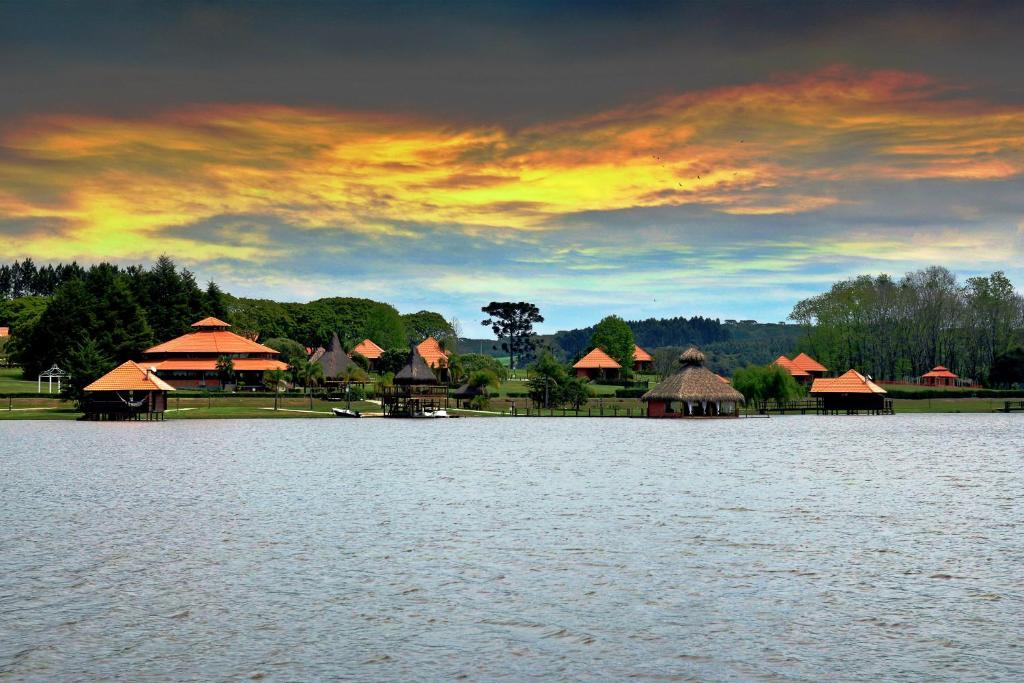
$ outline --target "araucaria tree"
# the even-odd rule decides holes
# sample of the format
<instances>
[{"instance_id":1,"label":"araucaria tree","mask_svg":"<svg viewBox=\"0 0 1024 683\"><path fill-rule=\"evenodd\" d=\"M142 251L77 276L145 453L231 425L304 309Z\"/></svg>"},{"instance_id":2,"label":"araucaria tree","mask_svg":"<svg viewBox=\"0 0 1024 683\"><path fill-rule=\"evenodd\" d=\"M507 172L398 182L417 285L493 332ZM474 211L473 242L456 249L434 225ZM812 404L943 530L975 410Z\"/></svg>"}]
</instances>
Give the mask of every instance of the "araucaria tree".
<instances>
[{"instance_id":1,"label":"araucaria tree","mask_svg":"<svg viewBox=\"0 0 1024 683\"><path fill-rule=\"evenodd\" d=\"M535 334L533 328L534 324L542 323L544 319L536 305L526 302L492 302L481 309L488 317L480 323L485 326L490 326L494 334L500 339L508 340L501 345L510 355L510 368L514 369L517 356L521 357L530 347L532 338Z\"/></svg>"},{"instance_id":2,"label":"araucaria tree","mask_svg":"<svg viewBox=\"0 0 1024 683\"><path fill-rule=\"evenodd\" d=\"M632 368L634 360L634 350L635 342L633 332L627 323L620 317L616 315L610 315L601 320L595 327L590 342L593 347L600 348L615 360L626 370Z\"/></svg>"}]
</instances>

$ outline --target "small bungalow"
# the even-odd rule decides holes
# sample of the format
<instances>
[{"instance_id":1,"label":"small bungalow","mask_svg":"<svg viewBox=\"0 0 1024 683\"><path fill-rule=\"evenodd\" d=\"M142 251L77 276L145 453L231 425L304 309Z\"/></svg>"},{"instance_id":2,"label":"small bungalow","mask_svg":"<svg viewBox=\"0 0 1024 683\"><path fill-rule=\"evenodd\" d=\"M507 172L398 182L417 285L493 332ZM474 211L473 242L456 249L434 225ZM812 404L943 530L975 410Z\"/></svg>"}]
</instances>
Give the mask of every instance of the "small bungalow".
<instances>
[{"instance_id":1,"label":"small bungalow","mask_svg":"<svg viewBox=\"0 0 1024 683\"><path fill-rule=\"evenodd\" d=\"M358 344L352 349L352 353L361 355L367 359L369 366L368 370L375 371L379 370L379 362L384 351L385 350L371 340L367 338Z\"/></svg>"},{"instance_id":2,"label":"small bungalow","mask_svg":"<svg viewBox=\"0 0 1024 683\"><path fill-rule=\"evenodd\" d=\"M929 386L956 386L959 377L944 366L939 365L921 376L921 384Z\"/></svg>"},{"instance_id":3,"label":"small bungalow","mask_svg":"<svg viewBox=\"0 0 1024 683\"><path fill-rule=\"evenodd\" d=\"M10 336L10 328L7 326L0 326L0 338L6 337Z\"/></svg>"},{"instance_id":4,"label":"small bungalow","mask_svg":"<svg viewBox=\"0 0 1024 683\"><path fill-rule=\"evenodd\" d=\"M167 407L167 392L176 390L172 386L160 379L153 369L146 369L132 361L127 361L113 370L84 388L85 396L82 406L84 414L83 419L90 420L162 420Z\"/></svg>"},{"instance_id":5,"label":"small bungalow","mask_svg":"<svg viewBox=\"0 0 1024 683\"><path fill-rule=\"evenodd\" d=\"M599 348L595 348L583 357L573 365L577 377L590 379L605 378L614 378L618 376L622 366L605 352Z\"/></svg>"},{"instance_id":6,"label":"small bungalow","mask_svg":"<svg viewBox=\"0 0 1024 683\"><path fill-rule=\"evenodd\" d=\"M802 352L792 359L792 365L805 372L813 378L824 377L828 370L827 368L805 353Z\"/></svg>"},{"instance_id":7,"label":"small bungalow","mask_svg":"<svg viewBox=\"0 0 1024 683\"><path fill-rule=\"evenodd\" d=\"M738 417L739 405L745 401L744 396L704 366L706 356L697 349L692 347L682 354L679 359L680 369L643 395L640 399L647 403L647 417L657 418L718 417Z\"/></svg>"},{"instance_id":8,"label":"small bungalow","mask_svg":"<svg viewBox=\"0 0 1024 683\"><path fill-rule=\"evenodd\" d=\"M892 412L892 401L885 398L887 392L869 379L855 370L851 369L837 378L816 378L811 386L810 395L818 400L820 408L827 414L840 412L855 413L862 411L879 414Z\"/></svg>"},{"instance_id":9,"label":"small bungalow","mask_svg":"<svg viewBox=\"0 0 1024 683\"><path fill-rule=\"evenodd\" d=\"M794 362L782 354L772 363L784 369L800 384L808 384L812 379L811 374L797 366Z\"/></svg>"},{"instance_id":10,"label":"small bungalow","mask_svg":"<svg viewBox=\"0 0 1024 683\"><path fill-rule=\"evenodd\" d=\"M416 348L418 353L430 368L439 369L447 368L448 364L448 352L442 349L440 344L435 338L431 336L422 341Z\"/></svg>"},{"instance_id":11,"label":"small bungalow","mask_svg":"<svg viewBox=\"0 0 1024 683\"><path fill-rule=\"evenodd\" d=\"M648 352L637 345L634 345L634 358L633 371L639 373L650 373L653 369L653 356Z\"/></svg>"}]
</instances>

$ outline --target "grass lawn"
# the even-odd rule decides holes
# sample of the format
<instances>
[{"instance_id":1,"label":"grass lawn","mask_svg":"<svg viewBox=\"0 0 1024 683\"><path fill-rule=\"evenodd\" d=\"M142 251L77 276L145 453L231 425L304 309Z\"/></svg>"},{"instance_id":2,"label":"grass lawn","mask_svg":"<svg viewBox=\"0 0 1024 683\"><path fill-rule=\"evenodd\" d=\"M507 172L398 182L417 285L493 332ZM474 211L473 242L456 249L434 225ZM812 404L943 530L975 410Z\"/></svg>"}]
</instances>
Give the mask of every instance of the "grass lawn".
<instances>
[{"instance_id":1,"label":"grass lawn","mask_svg":"<svg viewBox=\"0 0 1024 683\"><path fill-rule=\"evenodd\" d=\"M22 372L21 368L13 367L15 368L0 368L0 393L35 393L38 387L36 381L22 379ZM47 390L45 381L43 384L43 391ZM56 383L54 383L54 391L56 391Z\"/></svg>"},{"instance_id":2,"label":"grass lawn","mask_svg":"<svg viewBox=\"0 0 1024 683\"><path fill-rule=\"evenodd\" d=\"M938 398L934 399L894 399L894 409L897 414L904 413L969 413L992 412L1003 408L1005 399L971 398Z\"/></svg>"}]
</instances>

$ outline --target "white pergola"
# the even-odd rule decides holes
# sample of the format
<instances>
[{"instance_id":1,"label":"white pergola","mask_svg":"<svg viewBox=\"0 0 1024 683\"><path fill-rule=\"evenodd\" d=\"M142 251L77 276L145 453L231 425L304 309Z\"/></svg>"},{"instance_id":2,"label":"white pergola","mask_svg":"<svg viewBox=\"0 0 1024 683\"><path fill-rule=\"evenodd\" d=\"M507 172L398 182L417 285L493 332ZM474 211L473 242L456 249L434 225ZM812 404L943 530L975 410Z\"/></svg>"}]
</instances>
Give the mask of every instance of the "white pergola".
<instances>
[{"instance_id":1,"label":"white pergola","mask_svg":"<svg viewBox=\"0 0 1024 683\"><path fill-rule=\"evenodd\" d=\"M37 385L37 393L41 393L41 384L43 379L47 379L48 383L48 393L53 393L53 380L56 379L57 383L57 393L61 392L61 382L71 376L69 373L61 369L55 364L51 368L43 372L38 376Z\"/></svg>"}]
</instances>

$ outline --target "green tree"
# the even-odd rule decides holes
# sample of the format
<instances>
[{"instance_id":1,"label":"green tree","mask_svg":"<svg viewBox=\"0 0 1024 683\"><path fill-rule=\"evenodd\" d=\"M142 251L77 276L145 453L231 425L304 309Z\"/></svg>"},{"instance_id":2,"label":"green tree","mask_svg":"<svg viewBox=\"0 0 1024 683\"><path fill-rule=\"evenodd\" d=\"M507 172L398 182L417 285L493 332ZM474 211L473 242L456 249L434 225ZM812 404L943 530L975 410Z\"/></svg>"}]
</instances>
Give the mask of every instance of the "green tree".
<instances>
[{"instance_id":1,"label":"green tree","mask_svg":"<svg viewBox=\"0 0 1024 683\"><path fill-rule=\"evenodd\" d=\"M350 354L351 360L365 372L368 372L370 366L369 361L362 353L354 352Z\"/></svg>"},{"instance_id":2,"label":"green tree","mask_svg":"<svg viewBox=\"0 0 1024 683\"><path fill-rule=\"evenodd\" d=\"M534 334L533 325L545 322L537 306L528 302L492 302L480 309L488 316L480 322L484 327L489 326L499 340L506 339L502 346L510 355L509 367L515 370L517 357L523 354L530 348Z\"/></svg>"},{"instance_id":3,"label":"green tree","mask_svg":"<svg viewBox=\"0 0 1024 683\"><path fill-rule=\"evenodd\" d=\"M378 362L381 374L388 373L395 375L404 368L408 361L409 351L405 349L397 348L389 348L383 352Z\"/></svg>"},{"instance_id":4,"label":"green tree","mask_svg":"<svg viewBox=\"0 0 1024 683\"><path fill-rule=\"evenodd\" d=\"M996 386L1007 387L1024 384L1024 347L1017 347L1008 350L996 356L992 365L991 376L991 383Z\"/></svg>"},{"instance_id":5,"label":"green tree","mask_svg":"<svg viewBox=\"0 0 1024 683\"><path fill-rule=\"evenodd\" d=\"M292 365L295 359L307 359L306 347L294 340L283 338L271 338L261 342L266 346L275 350L280 353L279 359L288 365Z\"/></svg>"},{"instance_id":6,"label":"green tree","mask_svg":"<svg viewBox=\"0 0 1024 683\"><path fill-rule=\"evenodd\" d=\"M757 406L759 410L765 410L769 401L786 401L798 399L804 393L789 373L779 366L771 364L762 366L750 366L737 370L733 377L732 384L735 389L743 394L748 404Z\"/></svg>"},{"instance_id":7,"label":"green tree","mask_svg":"<svg viewBox=\"0 0 1024 683\"><path fill-rule=\"evenodd\" d=\"M228 355L220 355L217 359L215 367L222 385L232 383L235 375L233 359Z\"/></svg>"},{"instance_id":8,"label":"green tree","mask_svg":"<svg viewBox=\"0 0 1024 683\"><path fill-rule=\"evenodd\" d=\"M620 364L627 373L633 368L635 344L633 332L627 323L620 317L616 315L610 315L601 320L595 327L590 340L591 346L600 348Z\"/></svg>"},{"instance_id":9,"label":"green tree","mask_svg":"<svg viewBox=\"0 0 1024 683\"><path fill-rule=\"evenodd\" d=\"M86 338L69 350L64 358L64 369L68 371L70 375L63 392L65 398L75 402L76 406L80 407L85 395L84 388L114 368L115 364L111 358L103 353L94 339Z\"/></svg>"},{"instance_id":10,"label":"green tree","mask_svg":"<svg viewBox=\"0 0 1024 683\"><path fill-rule=\"evenodd\" d=\"M384 349L400 347L408 343L407 334L401 317L393 307L383 304L378 304L369 311L359 336L360 340L364 338L370 339Z\"/></svg>"},{"instance_id":11,"label":"green tree","mask_svg":"<svg viewBox=\"0 0 1024 683\"><path fill-rule=\"evenodd\" d=\"M225 321L229 320L228 302L223 292L217 284L211 279L207 285L205 296L205 314Z\"/></svg>"},{"instance_id":12,"label":"green tree","mask_svg":"<svg viewBox=\"0 0 1024 683\"><path fill-rule=\"evenodd\" d=\"M441 314L430 311L422 310L416 313L402 315L401 319L407 334L408 342L416 344L428 337L433 337L440 342L443 348L455 351L457 342L455 338L455 332L451 324Z\"/></svg>"},{"instance_id":13,"label":"green tree","mask_svg":"<svg viewBox=\"0 0 1024 683\"><path fill-rule=\"evenodd\" d=\"M568 374L564 366L560 363L549 352L542 352L530 369L530 377L528 384L530 398L537 404L546 408L560 405L565 402L563 390L569 378Z\"/></svg>"}]
</instances>

